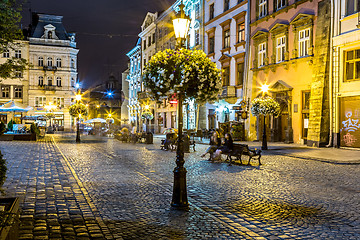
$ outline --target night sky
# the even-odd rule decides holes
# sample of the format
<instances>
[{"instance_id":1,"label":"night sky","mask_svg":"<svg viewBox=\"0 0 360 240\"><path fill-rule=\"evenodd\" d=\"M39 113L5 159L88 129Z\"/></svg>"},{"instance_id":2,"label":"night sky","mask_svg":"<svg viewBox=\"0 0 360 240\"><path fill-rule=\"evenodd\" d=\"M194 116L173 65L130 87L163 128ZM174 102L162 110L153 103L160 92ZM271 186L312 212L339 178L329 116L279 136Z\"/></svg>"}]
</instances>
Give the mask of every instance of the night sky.
<instances>
[{"instance_id":1,"label":"night sky","mask_svg":"<svg viewBox=\"0 0 360 240\"><path fill-rule=\"evenodd\" d=\"M116 78L121 79L121 73L126 69L128 59L125 54L134 47L141 29L141 25L148 11L152 12L161 11L167 9L175 0L84 0L31 0L23 5L23 16L22 23L23 27L27 27L30 21L29 7L34 12L44 13L64 16L63 23L67 32L76 32L76 38L77 46L80 50L78 57L78 64L79 80L85 83L85 87L91 87L107 78L112 73Z\"/></svg>"}]
</instances>

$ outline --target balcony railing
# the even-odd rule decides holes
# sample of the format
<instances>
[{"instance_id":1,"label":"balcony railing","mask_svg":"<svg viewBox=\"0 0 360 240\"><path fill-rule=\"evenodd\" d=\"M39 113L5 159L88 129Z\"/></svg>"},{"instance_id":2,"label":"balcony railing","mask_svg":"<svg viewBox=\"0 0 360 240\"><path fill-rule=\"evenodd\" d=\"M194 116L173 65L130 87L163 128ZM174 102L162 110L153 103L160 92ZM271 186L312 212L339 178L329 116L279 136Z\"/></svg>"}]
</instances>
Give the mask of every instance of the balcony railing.
<instances>
[{"instance_id":1,"label":"balcony railing","mask_svg":"<svg viewBox=\"0 0 360 240\"><path fill-rule=\"evenodd\" d=\"M220 98L229 98L236 97L237 93L236 95L236 90L235 86L223 86L223 90L220 96Z\"/></svg>"},{"instance_id":2,"label":"balcony railing","mask_svg":"<svg viewBox=\"0 0 360 240\"><path fill-rule=\"evenodd\" d=\"M43 69L46 71L56 71L57 69L57 67L55 66L43 66Z\"/></svg>"}]
</instances>

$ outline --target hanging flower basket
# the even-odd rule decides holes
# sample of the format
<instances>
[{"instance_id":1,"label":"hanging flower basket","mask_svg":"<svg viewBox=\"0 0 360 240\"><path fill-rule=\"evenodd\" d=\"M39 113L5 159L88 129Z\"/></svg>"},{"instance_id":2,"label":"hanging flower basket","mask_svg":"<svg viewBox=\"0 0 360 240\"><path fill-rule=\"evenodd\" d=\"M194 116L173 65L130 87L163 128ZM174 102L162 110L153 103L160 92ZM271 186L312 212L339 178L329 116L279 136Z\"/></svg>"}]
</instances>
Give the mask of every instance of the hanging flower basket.
<instances>
[{"instance_id":1,"label":"hanging flower basket","mask_svg":"<svg viewBox=\"0 0 360 240\"><path fill-rule=\"evenodd\" d=\"M221 75L221 71L217 68L215 63L210 60L202 50L196 50L180 49L174 50L168 49L157 53L153 56L144 70L143 79L145 87L150 90L150 94L152 98L158 101L162 97L168 97L176 92L182 92L185 98L194 98L200 103L216 100L222 90Z\"/></svg>"},{"instance_id":2,"label":"hanging flower basket","mask_svg":"<svg viewBox=\"0 0 360 240\"><path fill-rule=\"evenodd\" d=\"M143 120L149 120L149 121L153 119L154 117L152 113L150 112L144 112L141 117L142 117Z\"/></svg>"},{"instance_id":3,"label":"hanging flower basket","mask_svg":"<svg viewBox=\"0 0 360 240\"><path fill-rule=\"evenodd\" d=\"M274 115L276 118L280 113L280 106L274 99L270 97L265 97L267 98L256 98L252 101L251 106L251 113L255 116L257 116L261 114L266 115Z\"/></svg>"},{"instance_id":4,"label":"hanging flower basket","mask_svg":"<svg viewBox=\"0 0 360 240\"><path fill-rule=\"evenodd\" d=\"M69 108L69 114L73 117L79 117L80 115L83 116L87 116L88 114L88 109L85 104L81 103L76 103L72 105Z\"/></svg>"}]
</instances>

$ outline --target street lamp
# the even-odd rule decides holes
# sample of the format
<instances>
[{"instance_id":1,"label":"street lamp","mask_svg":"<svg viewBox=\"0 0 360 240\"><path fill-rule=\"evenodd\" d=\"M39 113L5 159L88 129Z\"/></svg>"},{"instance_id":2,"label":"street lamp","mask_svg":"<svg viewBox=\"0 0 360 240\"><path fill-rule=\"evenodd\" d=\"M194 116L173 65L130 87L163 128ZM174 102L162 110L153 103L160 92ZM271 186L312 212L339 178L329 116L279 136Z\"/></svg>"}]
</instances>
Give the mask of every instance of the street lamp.
<instances>
[{"instance_id":1,"label":"street lamp","mask_svg":"<svg viewBox=\"0 0 360 240\"><path fill-rule=\"evenodd\" d=\"M183 98L183 94L180 89L178 96L178 134L177 147L176 166L173 171L174 175L174 179L173 192L171 206L177 209L188 209L189 204L187 198L186 175L186 170L184 166L185 160L184 162L183 142L182 137L183 121L182 106ZM187 33L189 29L190 23L190 18L185 15L184 8L185 7L182 2L179 6L180 10L175 19L173 19L173 23L175 35L177 42L177 48L181 48L183 40L186 39Z\"/></svg>"},{"instance_id":2,"label":"street lamp","mask_svg":"<svg viewBox=\"0 0 360 240\"><path fill-rule=\"evenodd\" d=\"M49 104L45 106L45 109L51 113L51 115L56 108L55 104L54 106L52 102L49 102ZM53 117L49 117L50 119L50 128L52 124L51 123L51 118Z\"/></svg>"},{"instance_id":3,"label":"street lamp","mask_svg":"<svg viewBox=\"0 0 360 240\"><path fill-rule=\"evenodd\" d=\"M266 127L266 114L264 114L263 132L262 137L262 145L261 149L264 150L268 150L267 144ZM269 85L265 84L264 83L261 87L261 89L263 97L264 98L266 93L269 91Z\"/></svg>"},{"instance_id":4,"label":"street lamp","mask_svg":"<svg viewBox=\"0 0 360 240\"><path fill-rule=\"evenodd\" d=\"M76 138L76 142L79 143L80 143L80 116L82 115L79 115L77 119L77 125ZM81 101L82 97L79 91L78 93L75 97L77 105L80 101Z\"/></svg>"}]
</instances>

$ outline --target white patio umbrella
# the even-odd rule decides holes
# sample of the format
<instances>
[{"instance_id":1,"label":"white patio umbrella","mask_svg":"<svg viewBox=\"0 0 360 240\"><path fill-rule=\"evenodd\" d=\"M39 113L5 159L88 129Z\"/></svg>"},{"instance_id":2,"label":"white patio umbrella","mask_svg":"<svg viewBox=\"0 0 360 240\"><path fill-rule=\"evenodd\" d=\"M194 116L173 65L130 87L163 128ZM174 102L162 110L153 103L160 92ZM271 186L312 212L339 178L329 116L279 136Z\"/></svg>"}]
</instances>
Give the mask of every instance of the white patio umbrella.
<instances>
[{"instance_id":1,"label":"white patio umbrella","mask_svg":"<svg viewBox=\"0 0 360 240\"><path fill-rule=\"evenodd\" d=\"M106 123L106 120L101 118L93 118L95 119L90 119L84 122L85 123Z\"/></svg>"},{"instance_id":2,"label":"white patio umbrella","mask_svg":"<svg viewBox=\"0 0 360 240\"><path fill-rule=\"evenodd\" d=\"M0 107L0 112L26 112L33 109L32 107L28 106L25 105L14 101L15 100L12 100L6 103L1 106Z\"/></svg>"}]
</instances>

